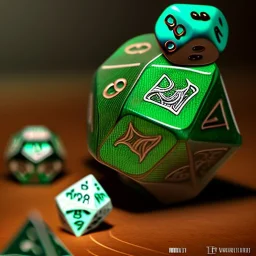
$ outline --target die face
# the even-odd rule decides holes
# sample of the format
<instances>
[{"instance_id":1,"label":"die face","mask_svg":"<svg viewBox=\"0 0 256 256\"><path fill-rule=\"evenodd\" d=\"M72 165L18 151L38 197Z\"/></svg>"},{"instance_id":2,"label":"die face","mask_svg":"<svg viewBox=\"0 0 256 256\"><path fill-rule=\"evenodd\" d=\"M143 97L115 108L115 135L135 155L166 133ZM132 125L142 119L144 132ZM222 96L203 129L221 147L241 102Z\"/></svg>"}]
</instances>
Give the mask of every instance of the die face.
<instances>
[{"instance_id":1,"label":"die face","mask_svg":"<svg viewBox=\"0 0 256 256\"><path fill-rule=\"evenodd\" d=\"M8 170L22 183L51 183L64 168L65 151L61 141L58 137L47 128L43 126L28 126L11 138L6 151L6 159L8 162Z\"/></svg>"},{"instance_id":2,"label":"die face","mask_svg":"<svg viewBox=\"0 0 256 256\"><path fill-rule=\"evenodd\" d=\"M44 161L36 166L36 173L40 183L49 183L55 179L65 168L64 166L64 162L60 159L54 157L53 159L49 159L46 161Z\"/></svg>"},{"instance_id":3,"label":"die face","mask_svg":"<svg viewBox=\"0 0 256 256\"><path fill-rule=\"evenodd\" d=\"M23 159L11 159L7 164L8 168L7 166L8 169L11 173L20 183L27 184L31 182L33 180L36 182L38 182L38 178L35 174L36 171L36 167L30 162Z\"/></svg>"},{"instance_id":4,"label":"die face","mask_svg":"<svg viewBox=\"0 0 256 256\"><path fill-rule=\"evenodd\" d=\"M132 177L139 177L152 169L155 164L176 144L177 140L169 131L151 122L151 123L135 116L127 115L121 119L107 138L100 150L100 159L106 164L115 169L119 170L123 173Z\"/></svg>"},{"instance_id":5,"label":"die face","mask_svg":"<svg viewBox=\"0 0 256 256\"><path fill-rule=\"evenodd\" d=\"M200 141L222 143L230 144L240 146L242 142L240 133L230 102L222 77L218 75L213 84L215 84L209 92L205 100L200 109L199 114L195 120L190 133L189 138L194 141Z\"/></svg>"},{"instance_id":6,"label":"die face","mask_svg":"<svg viewBox=\"0 0 256 256\"><path fill-rule=\"evenodd\" d=\"M28 126L24 128L21 133L22 133L22 136L25 141L46 141L50 140L51 136L51 133L49 129L44 126Z\"/></svg>"},{"instance_id":7,"label":"die face","mask_svg":"<svg viewBox=\"0 0 256 256\"><path fill-rule=\"evenodd\" d=\"M94 217L89 225L86 230L86 233L98 227L109 213L110 213L113 207L111 202L110 200L107 204L98 211L97 212L94 216Z\"/></svg>"},{"instance_id":8,"label":"die face","mask_svg":"<svg viewBox=\"0 0 256 256\"><path fill-rule=\"evenodd\" d=\"M17 255L42 256L46 255L57 256L73 256L64 245L55 235L41 218L40 216L41 215L37 216L31 215L22 227L17 235L11 242L9 246L4 250L3 255Z\"/></svg>"},{"instance_id":9,"label":"die face","mask_svg":"<svg viewBox=\"0 0 256 256\"><path fill-rule=\"evenodd\" d=\"M88 126L87 133L89 149L93 153L99 145L101 145L106 136L113 128L120 115L120 113L126 99L132 90L137 80L140 76L140 74L148 63L158 56L161 52L158 46L157 42L152 34L148 34L137 37L130 40L124 44L105 62L102 65L97 71L95 75L92 91L94 96L92 99L94 108L93 111L93 117L97 120L93 120L94 128L95 129L91 130L91 118L88 118Z\"/></svg>"},{"instance_id":10,"label":"die face","mask_svg":"<svg viewBox=\"0 0 256 256\"><path fill-rule=\"evenodd\" d=\"M187 146L186 142L179 141L161 160L157 165L140 180L144 182L151 183L174 183L172 184L186 183L188 182L191 186L191 180L189 179L190 175L190 163L189 158L187 152Z\"/></svg>"},{"instance_id":11,"label":"die face","mask_svg":"<svg viewBox=\"0 0 256 256\"><path fill-rule=\"evenodd\" d=\"M82 235L86 232L87 226L89 225L93 218L93 216L91 212L86 210L81 209L79 210L75 209L77 210L70 210L66 211L65 216L66 220L70 227L73 233L78 237ZM96 214L96 210L95 212L94 216Z\"/></svg>"},{"instance_id":12,"label":"die face","mask_svg":"<svg viewBox=\"0 0 256 256\"><path fill-rule=\"evenodd\" d=\"M21 153L22 155L33 163L36 164L44 160L51 155L54 153L52 146L47 142L26 142L23 146L21 150Z\"/></svg>"},{"instance_id":13,"label":"die face","mask_svg":"<svg viewBox=\"0 0 256 256\"><path fill-rule=\"evenodd\" d=\"M5 156L8 160L9 159L13 156L17 154L20 150L20 149L22 146L24 141L22 136L21 133L19 133L13 136L12 137L9 141L8 143L6 152Z\"/></svg>"},{"instance_id":14,"label":"die face","mask_svg":"<svg viewBox=\"0 0 256 256\"><path fill-rule=\"evenodd\" d=\"M155 34L162 50L169 61L178 65L203 65L215 62L219 56L219 53L223 51L227 45L228 35L228 25L224 15L220 10L215 7L206 5L174 4L165 9L158 19L155 26Z\"/></svg>"},{"instance_id":15,"label":"die face","mask_svg":"<svg viewBox=\"0 0 256 256\"><path fill-rule=\"evenodd\" d=\"M149 120L160 124L168 129L172 130L179 139L187 139L189 134L189 129L193 122L205 97L212 85L212 80L215 75L216 65L214 64L202 67L192 68L184 68L171 65L163 56L160 56L152 62L144 71L126 102L121 115L124 116L128 114L137 115Z\"/></svg>"},{"instance_id":16,"label":"die face","mask_svg":"<svg viewBox=\"0 0 256 256\"><path fill-rule=\"evenodd\" d=\"M212 179L215 175L218 168L222 166L226 160L236 152L239 146L233 144L217 143L218 142L213 143L209 142L196 141L188 140L188 147L191 157L191 161L192 165L191 168L194 181L196 189L200 192Z\"/></svg>"},{"instance_id":17,"label":"die face","mask_svg":"<svg viewBox=\"0 0 256 256\"><path fill-rule=\"evenodd\" d=\"M97 180L95 179L93 175L88 175L65 190L56 197L56 201L58 208L66 223L70 229L76 236L80 236L85 233L88 232L88 228L91 224L97 212L110 203L111 201L109 197Z\"/></svg>"},{"instance_id":18,"label":"die face","mask_svg":"<svg viewBox=\"0 0 256 256\"><path fill-rule=\"evenodd\" d=\"M91 89L89 96L88 102L87 119L86 133L87 135L87 142L88 148L92 156L93 155L96 159L98 142L99 120L99 114L98 110L97 93L96 95L97 90L97 86L92 86ZM97 75L94 75L94 80L95 80ZM95 83L96 82L92 83L95 84Z\"/></svg>"},{"instance_id":19,"label":"die face","mask_svg":"<svg viewBox=\"0 0 256 256\"><path fill-rule=\"evenodd\" d=\"M158 199L162 203L167 204L179 202L191 199L199 194L212 179L215 176L216 172L224 163L238 148L236 145L219 143L213 143L189 140L186 142L179 142L159 163L149 174L142 179L137 180L137 182Z\"/></svg>"},{"instance_id":20,"label":"die face","mask_svg":"<svg viewBox=\"0 0 256 256\"><path fill-rule=\"evenodd\" d=\"M218 169L238 148L241 143L241 136L233 114L224 84L216 64L188 67L172 65L163 54L159 54L145 64L136 79L131 91L123 98L124 102L120 106L119 114L110 130L105 128L112 116L106 115L104 122L99 122L99 138L95 156L97 160L132 179L141 185L163 203L172 203L187 200L197 196L213 177ZM124 90L119 91L117 83L114 93L121 96ZM152 46L155 39L153 34L147 36ZM120 69L118 73L119 77L126 78L126 73ZM133 44L140 43L141 37L133 39ZM115 105L115 94L111 104ZM95 87L99 88L96 80ZM213 12L210 17L215 17ZM101 110L97 108L99 115Z\"/></svg>"},{"instance_id":21,"label":"die face","mask_svg":"<svg viewBox=\"0 0 256 256\"><path fill-rule=\"evenodd\" d=\"M43 255L45 254L43 246L39 238L35 228L32 223L29 220L20 231L17 237L12 242L4 252L4 254L17 254L33 256L36 255Z\"/></svg>"}]
</instances>

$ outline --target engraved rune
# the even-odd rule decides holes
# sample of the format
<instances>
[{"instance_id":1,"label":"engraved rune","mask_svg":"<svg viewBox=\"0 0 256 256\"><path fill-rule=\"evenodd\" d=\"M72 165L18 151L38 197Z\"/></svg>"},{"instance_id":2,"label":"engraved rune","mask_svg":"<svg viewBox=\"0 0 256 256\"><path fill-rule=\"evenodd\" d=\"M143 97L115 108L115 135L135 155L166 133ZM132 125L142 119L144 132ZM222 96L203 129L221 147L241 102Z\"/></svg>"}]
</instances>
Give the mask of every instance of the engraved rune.
<instances>
[{"instance_id":1,"label":"engraved rune","mask_svg":"<svg viewBox=\"0 0 256 256\"><path fill-rule=\"evenodd\" d=\"M114 146L116 146L120 144L123 144L129 147L131 151L138 155L139 157L140 163L144 160L147 155L153 148L157 146L157 145L161 140L162 136L160 135L152 136L148 136L144 135L139 132L133 127L132 123L129 123L129 125L128 129L125 134L121 137L115 142Z\"/></svg>"},{"instance_id":2,"label":"engraved rune","mask_svg":"<svg viewBox=\"0 0 256 256\"><path fill-rule=\"evenodd\" d=\"M188 79L186 79L187 83L187 87L186 87L182 89L174 89L174 83L168 76L164 74L158 81L147 93L144 97L144 100L148 102L152 103L167 109L171 112L176 115L178 115L189 101L190 100L199 92L199 88L195 85L191 83Z\"/></svg>"}]
</instances>

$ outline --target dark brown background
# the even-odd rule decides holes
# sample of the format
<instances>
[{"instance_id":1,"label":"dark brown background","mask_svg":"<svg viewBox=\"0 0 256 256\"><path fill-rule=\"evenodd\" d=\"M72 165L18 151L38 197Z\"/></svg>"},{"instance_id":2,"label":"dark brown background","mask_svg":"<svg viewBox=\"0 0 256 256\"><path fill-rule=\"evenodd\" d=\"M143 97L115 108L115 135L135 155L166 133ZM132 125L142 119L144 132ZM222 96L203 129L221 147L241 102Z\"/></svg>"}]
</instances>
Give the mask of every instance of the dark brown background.
<instances>
[{"instance_id":1,"label":"dark brown background","mask_svg":"<svg viewBox=\"0 0 256 256\"><path fill-rule=\"evenodd\" d=\"M10 0L8 1L0 1L0 72L15 72L62 71L78 71L83 72L87 69L93 69L100 65L116 48L125 41L137 35L153 32L156 19L163 10L175 1L167 0L156 1L140 0L132 0L126 1L114 0L102 1L78 0L70 1L64 0L60 1L42 0L33 1L27 0ZM180 1L180 3L190 3L215 5L223 11L227 18L230 25L230 39L224 57L219 60L226 65L251 65L255 66L255 42L254 38L255 10L253 0L234 1L212 0L194 0Z\"/></svg>"},{"instance_id":2,"label":"dark brown background","mask_svg":"<svg viewBox=\"0 0 256 256\"><path fill-rule=\"evenodd\" d=\"M169 207L163 207L155 203L153 199L145 199L123 185L111 171L92 160L86 148L86 111L88 92L93 70L124 41L139 34L152 32L155 20L159 14L171 1L121 1L14 1L0 1L0 73L0 118L1 122L0 155L4 154L5 146L10 135L26 125L42 124L57 132L65 144L68 154L67 163L68 173L50 186L22 186L10 179L6 174L4 160L0 159L0 247L0 251L5 247L24 221L30 210L36 209L40 211L44 219L75 256L94 255L102 256L119 255L150 256L168 254L168 247L187 247L188 255L206 255L206 246L212 245L222 247L252 247L252 255L256 255L256 199L255 153L256 149L255 116L256 101L254 53L254 41L248 37L253 27L252 21L253 11L248 0L239 5L231 4L226 1L206 1L220 7L229 19L231 34L229 44L219 63L243 138L243 146L219 171L217 177L208 186L199 197L189 202ZM93 173L101 182L113 200L114 209L99 229L90 234L77 238L61 230L53 198L65 188L89 173ZM199 4L205 1L194 1Z\"/></svg>"}]
</instances>

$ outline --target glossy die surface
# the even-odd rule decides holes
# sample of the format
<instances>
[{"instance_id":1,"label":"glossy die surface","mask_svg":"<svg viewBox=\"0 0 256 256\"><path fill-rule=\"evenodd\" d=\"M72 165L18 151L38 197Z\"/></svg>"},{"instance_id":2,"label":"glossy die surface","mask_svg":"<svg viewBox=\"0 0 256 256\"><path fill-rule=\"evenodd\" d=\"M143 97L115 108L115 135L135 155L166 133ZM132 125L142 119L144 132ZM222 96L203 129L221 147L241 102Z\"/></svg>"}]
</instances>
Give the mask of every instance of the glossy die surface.
<instances>
[{"instance_id":1,"label":"glossy die surface","mask_svg":"<svg viewBox=\"0 0 256 256\"><path fill-rule=\"evenodd\" d=\"M168 60L174 64L181 65L203 65L212 63L216 61L220 54L226 47L228 39L228 25L225 17L221 11L215 7L206 5L180 4L173 4L164 10L158 19L155 26L155 34L161 48Z\"/></svg>"},{"instance_id":2,"label":"glossy die surface","mask_svg":"<svg viewBox=\"0 0 256 256\"><path fill-rule=\"evenodd\" d=\"M219 166L241 145L241 137L228 98L225 87L216 64L196 67L182 67L171 65L161 52L153 34L147 34L132 39L123 45L97 70L90 97L87 131L88 145L90 152L97 160L139 183L159 200L164 203L169 203L189 199L197 195L207 184L211 180Z\"/></svg>"},{"instance_id":3,"label":"glossy die surface","mask_svg":"<svg viewBox=\"0 0 256 256\"><path fill-rule=\"evenodd\" d=\"M64 157L65 159L64 148L59 137L47 128L43 126L28 126L16 134L10 139L6 152L7 168L17 180L22 183L51 183L64 168Z\"/></svg>"},{"instance_id":4,"label":"glossy die surface","mask_svg":"<svg viewBox=\"0 0 256 256\"><path fill-rule=\"evenodd\" d=\"M60 193L56 198L57 207L62 224L64 229L65 229L76 236L80 236L92 230L98 226L106 217L112 209L112 205L111 200L106 192L100 184L93 175L88 175Z\"/></svg>"}]
</instances>

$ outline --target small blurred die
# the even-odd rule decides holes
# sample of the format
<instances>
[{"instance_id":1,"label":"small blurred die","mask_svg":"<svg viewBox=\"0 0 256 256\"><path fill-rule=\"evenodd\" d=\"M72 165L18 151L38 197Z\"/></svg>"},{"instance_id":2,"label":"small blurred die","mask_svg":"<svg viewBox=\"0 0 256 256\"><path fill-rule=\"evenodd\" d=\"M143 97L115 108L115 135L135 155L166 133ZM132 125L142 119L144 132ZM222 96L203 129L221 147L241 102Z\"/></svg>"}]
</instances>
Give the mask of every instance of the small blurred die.
<instances>
[{"instance_id":1,"label":"small blurred die","mask_svg":"<svg viewBox=\"0 0 256 256\"><path fill-rule=\"evenodd\" d=\"M43 126L27 126L16 134L12 136L7 147L6 154L6 158L8 170L18 181L25 184L28 183L51 183L64 169L65 152L62 143L56 134L55 134L47 128Z\"/></svg>"}]
</instances>

